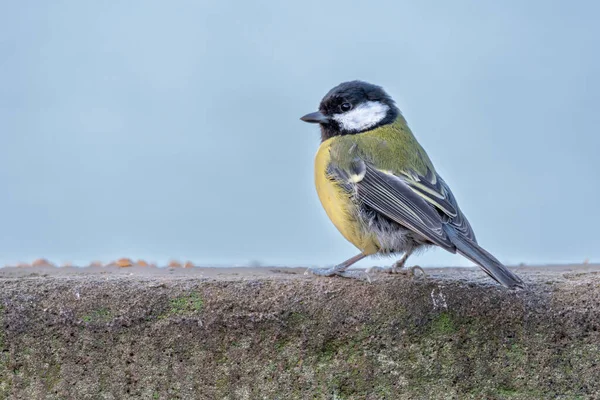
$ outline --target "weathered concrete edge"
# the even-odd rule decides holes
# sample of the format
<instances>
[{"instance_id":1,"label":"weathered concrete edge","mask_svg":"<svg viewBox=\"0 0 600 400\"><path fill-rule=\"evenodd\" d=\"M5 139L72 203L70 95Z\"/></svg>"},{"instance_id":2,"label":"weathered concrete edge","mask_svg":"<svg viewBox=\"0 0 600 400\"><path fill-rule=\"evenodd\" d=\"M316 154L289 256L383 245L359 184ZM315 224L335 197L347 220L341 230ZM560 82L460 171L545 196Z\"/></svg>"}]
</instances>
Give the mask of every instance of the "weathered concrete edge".
<instances>
[{"instance_id":1,"label":"weathered concrete edge","mask_svg":"<svg viewBox=\"0 0 600 400\"><path fill-rule=\"evenodd\" d=\"M218 276L187 276L177 271L171 276L126 275L132 272L47 276L4 276L0 279L1 329L0 398L13 398L233 398L397 398L593 398L600 395L598 383L600 279L597 266L519 270L529 284L529 290L513 292L491 285L474 270L436 270L426 280L413 280L402 277L383 277L371 284L347 280L306 277L294 270L241 272L215 271Z\"/></svg>"}]
</instances>

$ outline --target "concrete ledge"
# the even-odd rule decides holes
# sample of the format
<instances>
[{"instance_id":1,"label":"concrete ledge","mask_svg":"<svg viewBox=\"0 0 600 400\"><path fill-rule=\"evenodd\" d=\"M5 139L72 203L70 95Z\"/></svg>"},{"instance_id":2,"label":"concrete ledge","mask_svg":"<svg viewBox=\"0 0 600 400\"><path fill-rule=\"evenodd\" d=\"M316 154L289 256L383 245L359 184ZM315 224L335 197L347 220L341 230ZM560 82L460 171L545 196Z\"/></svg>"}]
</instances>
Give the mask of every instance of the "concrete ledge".
<instances>
[{"instance_id":1,"label":"concrete ledge","mask_svg":"<svg viewBox=\"0 0 600 400\"><path fill-rule=\"evenodd\" d=\"M512 292L492 284L478 269L429 269L427 279L412 279L402 276L378 276L374 283L304 276L301 269L212 269L200 268L173 270L146 268L6 268L0 270L0 399L424 399L600 399L600 267L590 265L516 269L529 285L528 290Z\"/></svg>"}]
</instances>

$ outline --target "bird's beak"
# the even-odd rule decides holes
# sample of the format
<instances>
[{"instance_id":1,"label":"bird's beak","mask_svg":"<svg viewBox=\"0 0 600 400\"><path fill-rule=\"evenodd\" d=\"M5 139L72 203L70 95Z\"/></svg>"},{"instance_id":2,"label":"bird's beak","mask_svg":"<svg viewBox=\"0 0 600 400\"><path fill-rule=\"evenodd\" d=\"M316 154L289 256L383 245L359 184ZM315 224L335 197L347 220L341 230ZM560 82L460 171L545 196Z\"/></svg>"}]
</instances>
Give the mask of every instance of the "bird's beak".
<instances>
[{"instance_id":1,"label":"bird's beak","mask_svg":"<svg viewBox=\"0 0 600 400\"><path fill-rule=\"evenodd\" d=\"M320 112L314 112L306 115L300 118L302 121L310 123L316 123L325 124L329 122L330 121L329 117L328 117Z\"/></svg>"}]
</instances>

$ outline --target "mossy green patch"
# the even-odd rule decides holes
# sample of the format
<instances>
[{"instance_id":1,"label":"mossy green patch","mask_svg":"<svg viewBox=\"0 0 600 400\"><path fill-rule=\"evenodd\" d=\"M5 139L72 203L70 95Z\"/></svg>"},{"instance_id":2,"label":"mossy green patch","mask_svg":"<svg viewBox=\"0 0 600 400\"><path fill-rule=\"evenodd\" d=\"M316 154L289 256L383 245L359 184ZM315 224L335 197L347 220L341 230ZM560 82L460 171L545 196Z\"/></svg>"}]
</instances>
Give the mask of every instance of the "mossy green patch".
<instances>
[{"instance_id":1,"label":"mossy green patch","mask_svg":"<svg viewBox=\"0 0 600 400\"><path fill-rule=\"evenodd\" d=\"M325 342L318 353L318 357L320 362L329 362L337 352L339 346L334 339L329 341Z\"/></svg>"},{"instance_id":2,"label":"mossy green patch","mask_svg":"<svg viewBox=\"0 0 600 400\"><path fill-rule=\"evenodd\" d=\"M298 312L292 312L287 316L287 321L291 326L295 326L299 325L306 319L306 315L302 313Z\"/></svg>"},{"instance_id":3,"label":"mossy green patch","mask_svg":"<svg viewBox=\"0 0 600 400\"><path fill-rule=\"evenodd\" d=\"M170 307L168 313L174 315L192 314L201 312L204 306L204 302L200 294L196 292L193 292L186 295L180 296L170 300Z\"/></svg>"},{"instance_id":4,"label":"mossy green patch","mask_svg":"<svg viewBox=\"0 0 600 400\"><path fill-rule=\"evenodd\" d=\"M275 343L275 349L278 351L282 351L284 350L288 343L288 339L284 338L280 338L282 339L278 339Z\"/></svg>"},{"instance_id":5,"label":"mossy green patch","mask_svg":"<svg viewBox=\"0 0 600 400\"><path fill-rule=\"evenodd\" d=\"M508 359L514 362L523 362L526 358L526 353L522 346L521 345L517 343L513 343L508 349L506 354L507 354Z\"/></svg>"},{"instance_id":6,"label":"mossy green patch","mask_svg":"<svg viewBox=\"0 0 600 400\"><path fill-rule=\"evenodd\" d=\"M383 383L381 383L374 388L373 390L374 394L376 394L378 399L379 398L384 399L393 398L393 393L392 384L387 382Z\"/></svg>"},{"instance_id":7,"label":"mossy green patch","mask_svg":"<svg viewBox=\"0 0 600 400\"><path fill-rule=\"evenodd\" d=\"M493 393L494 397L501 399L538 399L545 398L545 394L539 390L531 389L521 389L515 388L508 386L499 386Z\"/></svg>"},{"instance_id":8,"label":"mossy green patch","mask_svg":"<svg viewBox=\"0 0 600 400\"><path fill-rule=\"evenodd\" d=\"M82 317L82 321L88 323L102 323L109 322L113 317L111 311L105 308L100 308L102 309L95 310L87 314Z\"/></svg>"},{"instance_id":9,"label":"mossy green patch","mask_svg":"<svg viewBox=\"0 0 600 400\"><path fill-rule=\"evenodd\" d=\"M437 317L432 320L431 325L431 329L434 334L447 335L454 333L457 329L454 322L453 322L451 314L448 312L441 312Z\"/></svg>"},{"instance_id":10,"label":"mossy green patch","mask_svg":"<svg viewBox=\"0 0 600 400\"><path fill-rule=\"evenodd\" d=\"M496 394L503 397L513 397L519 395L518 391L516 389L509 387L500 387L496 389Z\"/></svg>"},{"instance_id":11,"label":"mossy green patch","mask_svg":"<svg viewBox=\"0 0 600 400\"><path fill-rule=\"evenodd\" d=\"M42 377L42 381L44 382L44 386L48 393L52 391L61 378L61 368L60 364L56 363L48 366Z\"/></svg>"}]
</instances>

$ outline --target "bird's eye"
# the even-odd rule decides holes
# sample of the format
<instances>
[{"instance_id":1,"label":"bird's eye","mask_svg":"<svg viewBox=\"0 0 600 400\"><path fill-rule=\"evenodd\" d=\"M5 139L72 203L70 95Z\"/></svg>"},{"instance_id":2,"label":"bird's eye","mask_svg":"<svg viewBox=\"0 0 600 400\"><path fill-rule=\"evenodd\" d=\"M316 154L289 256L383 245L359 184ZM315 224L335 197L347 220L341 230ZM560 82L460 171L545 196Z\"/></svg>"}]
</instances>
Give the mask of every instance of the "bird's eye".
<instances>
[{"instance_id":1,"label":"bird's eye","mask_svg":"<svg viewBox=\"0 0 600 400\"><path fill-rule=\"evenodd\" d=\"M349 103L348 102L341 104L341 106L340 107L343 112L349 111L352 107L353 106Z\"/></svg>"}]
</instances>

